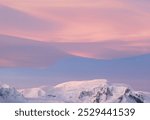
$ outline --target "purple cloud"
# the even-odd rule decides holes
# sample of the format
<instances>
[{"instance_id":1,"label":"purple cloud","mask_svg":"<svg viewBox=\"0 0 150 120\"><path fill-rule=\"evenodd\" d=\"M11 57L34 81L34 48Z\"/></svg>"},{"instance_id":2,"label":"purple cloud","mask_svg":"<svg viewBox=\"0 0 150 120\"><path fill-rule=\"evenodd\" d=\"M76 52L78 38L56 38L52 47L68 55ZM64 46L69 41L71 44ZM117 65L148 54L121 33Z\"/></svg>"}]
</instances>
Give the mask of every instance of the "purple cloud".
<instances>
[{"instance_id":1,"label":"purple cloud","mask_svg":"<svg viewBox=\"0 0 150 120\"><path fill-rule=\"evenodd\" d=\"M0 23L1 29L5 30L9 29L14 30L18 30L18 29L22 31L26 31L30 32L29 31L33 32L42 31L40 32L47 31L52 31L58 28L58 26L56 22L52 20L46 21L37 17L31 15L26 13L13 8L8 7L1 5L0 6Z\"/></svg>"},{"instance_id":2,"label":"purple cloud","mask_svg":"<svg viewBox=\"0 0 150 120\"><path fill-rule=\"evenodd\" d=\"M0 35L0 66L3 67L34 67L43 68L47 67L58 60L67 55L66 53L61 51L58 49L54 47L49 44L42 42L34 41L26 39L19 38L13 37L8 36Z\"/></svg>"}]
</instances>

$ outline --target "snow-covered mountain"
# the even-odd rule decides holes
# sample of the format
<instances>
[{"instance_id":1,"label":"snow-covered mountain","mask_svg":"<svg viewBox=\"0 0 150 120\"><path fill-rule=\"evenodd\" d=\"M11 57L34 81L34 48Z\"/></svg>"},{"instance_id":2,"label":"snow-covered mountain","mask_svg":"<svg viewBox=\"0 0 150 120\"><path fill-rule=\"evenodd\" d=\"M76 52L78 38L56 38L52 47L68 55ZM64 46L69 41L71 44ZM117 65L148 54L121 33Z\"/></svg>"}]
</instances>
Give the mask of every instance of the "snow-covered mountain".
<instances>
[{"instance_id":1,"label":"snow-covered mountain","mask_svg":"<svg viewBox=\"0 0 150 120\"><path fill-rule=\"evenodd\" d=\"M27 102L27 98L26 100L25 97L14 88L9 86L5 84L1 85L0 86L0 102L3 103L13 103L11 102L16 103L18 103Z\"/></svg>"},{"instance_id":2,"label":"snow-covered mountain","mask_svg":"<svg viewBox=\"0 0 150 120\"><path fill-rule=\"evenodd\" d=\"M25 89L19 90L28 100L30 102L51 102L76 103L121 103L143 103L150 102L150 93L146 92L134 91L133 89L126 85L122 84L110 84L104 79L95 79L97 80L81 81L73 81L60 84L57 85L52 87L43 86L38 88Z\"/></svg>"},{"instance_id":3,"label":"snow-covered mountain","mask_svg":"<svg viewBox=\"0 0 150 120\"><path fill-rule=\"evenodd\" d=\"M63 83L52 87L48 86L43 86L36 88L21 89L17 90L14 88L7 85L0 85L0 102L9 103L30 102L43 103L52 103L56 102L67 103L145 103L149 102L150 104L150 93L146 92L139 91L135 91L131 88L128 86L124 84L110 84L107 80L103 79L96 79L96 80L76 81L72 81Z\"/></svg>"}]
</instances>

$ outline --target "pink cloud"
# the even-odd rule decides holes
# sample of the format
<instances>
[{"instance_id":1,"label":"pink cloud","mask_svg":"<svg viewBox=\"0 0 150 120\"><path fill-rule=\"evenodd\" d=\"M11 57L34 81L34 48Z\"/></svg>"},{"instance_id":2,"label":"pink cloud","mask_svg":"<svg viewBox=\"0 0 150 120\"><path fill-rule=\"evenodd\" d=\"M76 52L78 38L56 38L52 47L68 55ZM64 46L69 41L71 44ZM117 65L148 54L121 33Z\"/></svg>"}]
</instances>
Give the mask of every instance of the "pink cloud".
<instances>
[{"instance_id":1,"label":"pink cloud","mask_svg":"<svg viewBox=\"0 0 150 120\"><path fill-rule=\"evenodd\" d=\"M15 67L15 65L13 64L14 63L6 59L0 59L0 67Z\"/></svg>"},{"instance_id":2,"label":"pink cloud","mask_svg":"<svg viewBox=\"0 0 150 120\"><path fill-rule=\"evenodd\" d=\"M18 10L13 8L8 7L1 5L0 8L0 25L1 27L0 32L1 34L5 34L15 36L17 36L29 38L41 38L47 34L53 32L58 30L56 29L60 29L61 25L60 25L53 20L46 21L41 18L39 18L35 16L29 14Z\"/></svg>"},{"instance_id":3,"label":"pink cloud","mask_svg":"<svg viewBox=\"0 0 150 120\"><path fill-rule=\"evenodd\" d=\"M1 7L0 8L0 27L1 25L0 33L2 34L20 37L33 39L35 41L49 42L50 48L54 45L53 47L60 50L54 57L55 52L50 55L47 59L47 61L44 61L46 56L50 54L42 47L43 51L35 54L29 53L29 51L24 53L25 49L19 48L18 44L19 40L14 42L18 49L18 51L13 51L12 56L8 54L6 58L2 57L1 63L5 63L9 61L9 59L16 61L24 61L24 63L20 63L20 66L23 64L27 63L36 64L43 66L49 64L48 60L51 61L56 61L51 58L58 58L55 56L64 56L64 54L59 52L62 51L66 54L74 55L99 59L103 58L108 59L119 57L123 57L132 55L145 54L150 53L149 39L150 37L150 23L149 25L150 18L149 13L150 9L148 6L148 1L144 0L143 2L134 0L132 1L127 0L125 1L113 0L109 1L103 0L62 0L61 2L57 0L46 1L40 0L35 0L31 2L30 0L24 0L20 1L16 0L6 0L0 3ZM38 61L41 55L45 55L41 57L43 62ZM13 65L19 66L16 62L13 62ZM7 44L2 44L1 40L1 47ZM37 59L36 63L32 59ZM30 61L29 59L31 55L32 60ZM23 53L26 57L22 56ZM33 4L34 1L37 4ZM22 45L23 48L26 45ZM10 50L8 46L6 48ZM16 56L20 56L19 58ZM46 47L50 51L50 50Z\"/></svg>"},{"instance_id":4,"label":"pink cloud","mask_svg":"<svg viewBox=\"0 0 150 120\"><path fill-rule=\"evenodd\" d=\"M148 40L139 40L138 42L134 40L124 41L114 40L110 40L112 41L93 42L89 42L85 43L86 42L72 43L73 42L67 43L51 43L51 45L55 46L55 47L72 55L83 57L85 57L97 59L108 59L119 58L132 56L145 54L149 54L150 52L150 41Z\"/></svg>"},{"instance_id":5,"label":"pink cloud","mask_svg":"<svg viewBox=\"0 0 150 120\"><path fill-rule=\"evenodd\" d=\"M75 43L69 42L53 42L49 43L36 41L37 40L32 40L3 35L0 35L0 67L28 67L41 68L45 68L54 64L58 61L65 57L67 57L71 55L83 57L87 58L102 59L109 59L127 57L135 55L148 54L150 53L150 41L148 40L138 41L138 42L134 40L126 41L113 40L113 41L90 42L84 43L86 42L73 42Z\"/></svg>"},{"instance_id":6,"label":"pink cloud","mask_svg":"<svg viewBox=\"0 0 150 120\"><path fill-rule=\"evenodd\" d=\"M21 28L17 29L17 24L16 29L14 28L16 32L14 34L13 30L5 31L3 29L3 33L12 35L25 37L30 38L39 39L42 41L67 42L88 42L108 40L115 39L125 39L150 38L150 26L148 23L150 20L150 16L148 15L149 7L144 8L143 5L149 4L144 0L143 2L135 1L134 2L128 1L122 1L114 0L110 1L100 0L102 1L96 0L62 0L61 2L57 0L46 1L44 2L41 0L32 1L28 0L23 0L19 2L17 1L15 2L11 0L7 0L0 3L12 7L20 11L22 11L37 18L39 18L44 21L39 22L38 21L39 25L31 21L30 20L26 26L26 23L24 27L31 26L37 30L30 32L28 32L32 30L24 30L23 32ZM37 4L33 4L34 1ZM40 29L36 29L36 27L39 28ZM54 24L54 29L53 27Z\"/></svg>"}]
</instances>

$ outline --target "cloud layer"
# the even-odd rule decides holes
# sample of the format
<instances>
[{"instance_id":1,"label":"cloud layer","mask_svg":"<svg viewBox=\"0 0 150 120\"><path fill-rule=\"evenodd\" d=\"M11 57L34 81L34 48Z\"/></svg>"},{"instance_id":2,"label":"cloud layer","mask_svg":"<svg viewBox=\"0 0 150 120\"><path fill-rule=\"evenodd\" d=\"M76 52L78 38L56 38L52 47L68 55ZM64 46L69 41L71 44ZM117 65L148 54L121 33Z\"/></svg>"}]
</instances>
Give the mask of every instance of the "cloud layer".
<instances>
[{"instance_id":1,"label":"cloud layer","mask_svg":"<svg viewBox=\"0 0 150 120\"><path fill-rule=\"evenodd\" d=\"M146 0L140 1L142 0L125 0L127 1L113 0L109 1L103 0L46 0L43 3L43 0L6 0L4 1L0 1L0 27L1 25L0 34L3 35L9 35L4 38L0 36L0 66L12 66L35 66L44 67L48 65L62 57L66 56L66 54L84 57L99 59L109 59L132 56L150 53L150 23L149 25L150 17L150 1ZM15 41L14 38L9 36L16 36ZM31 41L23 38L33 39ZM37 42L40 41L40 44Z\"/></svg>"},{"instance_id":2,"label":"cloud layer","mask_svg":"<svg viewBox=\"0 0 150 120\"><path fill-rule=\"evenodd\" d=\"M115 40L111 41L91 42L86 43L82 42L74 43L70 42L66 43L62 42L51 42L45 43L47 42L41 42L34 40L26 39L22 38L3 35L0 35L0 67L16 67L37 68L45 68L49 67L62 60L62 58L68 57L71 56L76 56L88 58L99 59L110 59L126 57L144 54L148 54L150 50L150 41L148 40L141 41L139 40L138 42L132 41L121 41Z\"/></svg>"},{"instance_id":3,"label":"cloud layer","mask_svg":"<svg viewBox=\"0 0 150 120\"><path fill-rule=\"evenodd\" d=\"M44 43L36 41L34 41L26 39L13 37L0 35L0 67L17 67L34 68L46 68L57 61L58 60L59 60L65 56L67 56L67 54L54 47L49 44Z\"/></svg>"},{"instance_id":4,"label":"cloud layer","mask_svg":"<svg viewBox=\"0 0 150 120\"><path fill-rule=\"evenodd\" d=\"M9 7L1 7L0 11L3 27L8 28L9 23L12 29L0 31L6 34L20 36L25 36L31 38L38 39L42 41L65 42L95 42L107 40L118 39L133 39L137 40L137 38L143 38L145 39L150 38L150 25L148 24L150 20L150 16L149 11L150 13L149 1L145 0L142 1L138 0L129 1L129 0L124 1L114 0L109 1L101 0L62 0L61 2L58 0L47 0L43 2L42 0L32 0L32 2L29 0L24 0L20 1L16 0L6 0L0 3ZM36 4L33 3L36 2Z\"/></svg>"}]
</instances>

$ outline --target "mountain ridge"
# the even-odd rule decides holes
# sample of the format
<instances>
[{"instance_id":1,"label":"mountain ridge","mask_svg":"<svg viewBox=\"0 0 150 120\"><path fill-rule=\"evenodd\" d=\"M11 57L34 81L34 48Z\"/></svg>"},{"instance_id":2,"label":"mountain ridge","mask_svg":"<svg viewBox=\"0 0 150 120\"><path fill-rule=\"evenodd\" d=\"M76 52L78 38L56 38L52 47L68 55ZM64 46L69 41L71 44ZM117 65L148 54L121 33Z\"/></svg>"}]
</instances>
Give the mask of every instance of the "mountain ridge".
<instances>
[{"instance_id":1,"label":"mountain ridge","mask_svg":"<svg viewBox=\"0 0 150 120\"><path fill-rule=\"evenodd\" d=\"M150 102L150 93L146 92L139 91L135 91L130 87L128 85L122 84L110 84L107 80L103 79L98 79L94 80L78 81L73 81L62 83L52 87L46 88L47 87L32 88L27 90L30 91L30 94L33 93L34 96L31 97L26 91L26 89L24 89L20 90L25 97L30 96L29 101L30 102L42 102L51 103L55 102L71 103L139 103ZM34 94L35 92L38 94Z\"/></svg>"}]
</instances>

